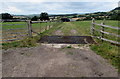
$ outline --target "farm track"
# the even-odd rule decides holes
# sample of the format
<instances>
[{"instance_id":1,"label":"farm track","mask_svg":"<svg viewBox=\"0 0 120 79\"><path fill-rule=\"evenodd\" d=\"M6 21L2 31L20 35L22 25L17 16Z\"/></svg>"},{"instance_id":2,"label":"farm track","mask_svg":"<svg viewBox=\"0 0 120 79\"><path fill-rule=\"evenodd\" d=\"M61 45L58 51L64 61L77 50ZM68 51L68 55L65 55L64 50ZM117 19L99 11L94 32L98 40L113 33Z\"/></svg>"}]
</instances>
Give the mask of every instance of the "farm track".
<instances>
[{"instance_id":1,"label":"farm track","mask_svg":"<svg viewBox=\"0 0 120 79\"><path fill-rule=\"evenodd\" d=\"M24 48L10 49L6 51L3 51L3 58L2 67L3 71L2 73L3 77L117 77L117 69L116 69L109 64L108 63L107 61L98 55L97 55L92 51L88 48L84 47L83 49L67 48L65 48L64 49L65 45L63 45L64 47L62 48L59 48L49 47L45 45L42 45L40 46L28 48Z\"/></svg>"},{"instance_id":2,"label":"farm track","mask_svg":"<svg viewBox=\"0 0 120 79\"><path fill-rule=\"evenodd\" d=\"M116 69L107 62L108 61L104 59L92 51L90 50L89 45L79 45L81 46L76 45L72 45L71 48L66 48L69 46L66 44L60 45L62 46L58 48L53 44L52 43L50 47L48 44L43 44L36 47L26 48L19 48L13 49L3 50L3 62L2 60L3 71L2 73L3 77L116 77L118 76L117 69ZM77 30L76 28L72 27L70 29L66 29L69 27L62 27L56 31L50 34L57 35L78 35L80 34ZM66 23L65 24L73 26L72 25L71 23Z\"/></svg>"}]
</instances>

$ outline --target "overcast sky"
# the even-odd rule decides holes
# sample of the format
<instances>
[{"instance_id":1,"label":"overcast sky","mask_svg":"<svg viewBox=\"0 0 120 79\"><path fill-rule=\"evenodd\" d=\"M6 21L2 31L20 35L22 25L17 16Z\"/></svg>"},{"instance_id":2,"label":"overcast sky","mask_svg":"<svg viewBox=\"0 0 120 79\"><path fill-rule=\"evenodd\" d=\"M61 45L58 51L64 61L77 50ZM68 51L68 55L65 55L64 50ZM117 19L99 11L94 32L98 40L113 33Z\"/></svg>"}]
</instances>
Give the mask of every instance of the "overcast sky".
<instances>
[{"instance_id":1,"label":"overcast sky","mask_svg":"<svg viewBox=\"0 0 120 79\"><path fill-rule=\"evenodd\" d=\"M115 1L109 0L89 0L89 3L88 0L80 1L74 0L70 0L68 3L68 0L66 0L63 2L62 0L56 1L57 0L52 0L51 2L47 0L39 0L41 1L35 0L28 0L30 1L26 0L27 1L20 0L16 1L18 0L5 0L0 2L1 4L0 14L1 13L7 13L5 12L12 14L22 14L20 15L26 14L24 15L31 14L40 14L42 12L46 12L50 14L59 14L74 13L87 13L100 12L104 12L109 11L117 7L118 7L118 0L113 0ZM104 2L105 1L107 2Z\"/></svg>"}]
</instances>

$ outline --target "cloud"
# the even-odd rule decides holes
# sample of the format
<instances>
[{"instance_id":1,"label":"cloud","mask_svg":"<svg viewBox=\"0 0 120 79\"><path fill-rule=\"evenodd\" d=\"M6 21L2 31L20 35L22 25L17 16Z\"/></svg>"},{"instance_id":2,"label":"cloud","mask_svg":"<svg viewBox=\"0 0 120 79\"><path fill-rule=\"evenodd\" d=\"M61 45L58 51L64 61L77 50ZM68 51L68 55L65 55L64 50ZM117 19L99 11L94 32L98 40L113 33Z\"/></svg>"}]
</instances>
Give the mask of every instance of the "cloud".
<instances>
[{"instance_id":1,"label":"cloud","mask_svg":"<svg viewBox=\"0 0 120 79\"><path fill-rule=\"evenodd\" d=\"M14 13L12 14L17 13L22 13L22 9L21 8L17 8L17 6L15 5L10 5L2 2L2 6L1 11L3 13Z\"/></svg>"},{"instance_id":2,"label":"cloud","mask_svg":"<svg viewBox=\"0 0 120 79\"><path fill-rule=\"evenodd\" d=\"M0 1L1 2L43 2L47 0L3 0L5 1Z\"/></svg>"},{"instance_id":3,"label":"cloud","mask_svg":"<svg viewBox=\"0 0 120 79\"><path fill-rule=\"evenodd\" d=\"M113 9L118 6L118 3L116 2L33 2L35 3L29 2L2 2L2 9L5 10L1 12L6 12L14 14L40 14L42 12L48 12L50 14L54 14L69 13L88 13L102 11L109 11Z\"/></svg>"},{"instance_id":4,"label":"cloud","mask_svg":"<svg viewBox=\"0 0 120 79\"><path fill-rule=\"evenodd\" d=\"M6 12L19 13L23 11L15 7L11 6L10 6L6 9L5 10Z\"/></svg>"},{"instance_id":5,"label":"cloud","mask_svg":"<svg viewBox=\"0 0 120 79\"><path fill-rule=\"evenodd\" d=\"M119 0L50 0L52 1L48 0L5 0L0 2L119 2Z\"/></svg>"}]
</instances>

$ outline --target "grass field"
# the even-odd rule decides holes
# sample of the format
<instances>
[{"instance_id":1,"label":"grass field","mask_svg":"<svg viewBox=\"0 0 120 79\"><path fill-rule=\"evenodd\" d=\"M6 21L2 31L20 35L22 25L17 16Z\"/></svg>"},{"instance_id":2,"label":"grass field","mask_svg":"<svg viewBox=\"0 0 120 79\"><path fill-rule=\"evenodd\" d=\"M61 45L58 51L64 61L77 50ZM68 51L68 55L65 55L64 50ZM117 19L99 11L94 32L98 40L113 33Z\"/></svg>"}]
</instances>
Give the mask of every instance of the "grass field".
<instances>
[{"instance_id":1,"label":"grass field","mask_svg":"<svg viewBox=\"0 0 120 79\"><path fill-rule=\"evenodd\" d=\"M14 40L18 39L25 38L28 32L28 31L27 27L28 29L27 22L5 22L3 23L2 24L2 40L5 40L2 42L6 43L7 42L11 42L6 40ZM46 26L54 26L55 23L51 22L52 23L36 23L32 24L32 27L33 31L37 32L40 33L38 32L43 32L46 28ZM36 35L34 32L33 35ZM14 29L16 30L13 30Z\"/></svg>"},{"instance_id":2,"label":"grass field","mask_svg":"<svg viewBox=\"0 0 120 79\"><path fill-rule=\"evenodd\" d=\"M49 30L44 32L43 35L53 35L53 32L57 30L61 30L64 35L71 35L70 32L71 29L73 29L77 31L78 32L74 35L85 36L90 36L90 31L91 21L78 21L74 22L67 22L61 23L55 24L57 23L53 23L51 24L55 26L53 28ZM103 43L101 40L95 39L98 44L96 45L91 45L90 48L98 54L105 58L106 59L108 59L110 63L114 65L116 67L120 69L119 58L120 60L118 53L119 55L118 50L119 48L116 46L104 41ZM33 28L32 26L33 30L34 30L38 32L39 32L41 28L43 28L48 25L51 25L48 23L35 23L37 24L32 24ZM118 21L107 20L105 23L107 25L118 27ZM7 29L18 28L22 28L27 26L2 26L2 28ZM9 45L10 45L10 47L16 46L14 47L16 47L20 45L20 43L16 42L13 43L13 44L4 44L3 47L4 49L4 46L9 48ZM118 34L119 33L118 30L108 29L110 28L105 28L105 31ZM113 40L118 40L120 38L116 38L111 36L105 35L105 37ZM97 21L96 22L96 23L100 23L103 21L99 20ZM35 43L36 41L37 40L32 41L32 39L30 44L31 45L31 43ZM95 27L98 29L100 29L100 27L98 26ZM9 24L9 22L5 23L3 23L3 25L5 24ZM20 24L24 24L23 22L19 22ZM18 22L14 22L12 24L16 23L15 24ZM29 42L28 38L27 41L28 42ZM24 41L23 45L25 43ZM34 44L32 45L33 47L34 45Z\"/></svg>"},{"instance_id":3,"label":"grass field","mask_svg":"<svg viewBox=\"0 0 120 79\"><path fill-rule=\"evenodd\" d=\"M2 29L9 29L22 28L26 28L27 24L26 22L6 22L2 23ZM11 24L25 24L23 25L9 25Z\"/></svg>"}]
</instances>

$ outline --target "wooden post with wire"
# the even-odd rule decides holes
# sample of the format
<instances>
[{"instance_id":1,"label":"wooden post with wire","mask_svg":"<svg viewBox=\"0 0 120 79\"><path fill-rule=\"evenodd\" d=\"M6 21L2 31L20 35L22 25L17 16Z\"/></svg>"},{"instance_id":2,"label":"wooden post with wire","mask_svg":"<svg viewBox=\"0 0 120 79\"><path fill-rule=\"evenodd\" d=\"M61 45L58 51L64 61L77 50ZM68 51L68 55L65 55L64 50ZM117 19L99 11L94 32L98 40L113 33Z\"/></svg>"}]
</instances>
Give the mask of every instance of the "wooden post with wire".
<instances>
[{"instance_id":1,"label":"wooden post with wire","mask_svg":"<svg viewBox=\"0 0 120 79\"><path fill-rule=\"evenodd\" d=\"M27 22L28 32L28 36L31 37L32 37L32 30L31 21L29 19Z\"/></svg>"},{"instance_id":2,"label":"wooden post with wire","mask_svg":"<svg viewBox=\"0 0 120 79\"><path fill-rule=\"evenodd\" d=\"M45 27L45 32L47 29L47 24Z\"/></svg>"},{"instance_id":3,"label":"wooden post with wire","mask_svg":"<svg viewBox=\"0 0 120 79\"><path fill-rule=\"evenodd\" d=\"M94 36L94 29L95 25L94 22L95 24L95 19L93 17L92 21L91 30L91 35Z\"/></svg>"},{"instance_id":4,"label":"wooden post with wire","mask_svg":"<svg viewBox=\"0 0 120 79\"><path fill-rule=\"evenodd\" d=\"M39 21L40 27L40 33L42 33L41 24Z\"/></svg>"},{"instance_id":5,"label":"wooden post with wire","mask_svg":"<svg viewBox=\"0 0 120 79\"><path fill-rule=\"evenodd\" d=\"M104 38L104 34L103 31L104 33L104 28L105 27L101 26L101 38ZM105 25L105 18L101 24L104 25ZM102 41L103 43L103 40Z\"/></svg>"}]
</instances>

